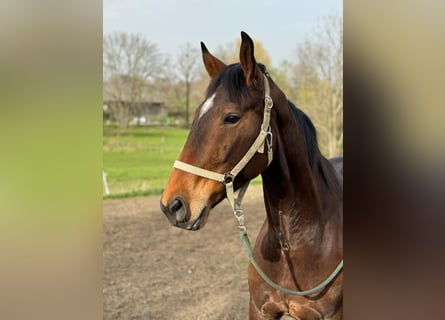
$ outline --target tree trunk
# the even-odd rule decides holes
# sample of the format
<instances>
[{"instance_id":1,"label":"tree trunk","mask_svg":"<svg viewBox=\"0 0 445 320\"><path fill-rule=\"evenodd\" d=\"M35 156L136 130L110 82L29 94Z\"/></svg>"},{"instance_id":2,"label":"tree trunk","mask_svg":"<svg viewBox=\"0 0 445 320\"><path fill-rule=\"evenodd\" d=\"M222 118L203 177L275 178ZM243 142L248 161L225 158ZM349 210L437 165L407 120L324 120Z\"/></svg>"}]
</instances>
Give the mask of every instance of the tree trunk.
<instances>
[{"instance_id":1,"label":"tree trunk","mask_svg":"<svg viewBox=\"0 0 445 320\"><path fill-rule=\"evenodd\" d=\"M189 127L189 113L190 95L190 89L191 85L190 81L187 80L186 83L186 113L185 118L186 126Z\"/></svg>"}]
</instances>

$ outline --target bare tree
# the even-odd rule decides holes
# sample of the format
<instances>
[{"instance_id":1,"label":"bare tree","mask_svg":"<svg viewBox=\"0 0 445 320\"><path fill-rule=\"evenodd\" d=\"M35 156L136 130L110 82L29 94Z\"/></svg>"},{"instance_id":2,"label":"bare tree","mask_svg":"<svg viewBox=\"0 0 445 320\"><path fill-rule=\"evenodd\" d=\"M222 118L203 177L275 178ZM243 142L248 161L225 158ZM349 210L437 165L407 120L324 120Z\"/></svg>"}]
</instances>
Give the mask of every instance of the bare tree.
<instances>
[{"instance_id":1,"label":"bare tree","mask_svg":"<svg viewBox=\"0 0 445 320\"><path fill-rule=\"evenodd\" d=\"M241 44L241 40L238 36L233 42L228 42L224 44L220 44L215 51L215 55L222 61L227 64L235 63L239 62L239 52L238 48L239 48ZM256 61L263 64L267 67L271 67L271 59L269 54L260 40L254 40L255 54Z\"/></svg>"},{"instance_id":2,"label":"bare tree","mask_svg":"<svg viewBox=\"0 0 445 320\"><path fill-rule=\"evenodd\" d=\"M215 55L216 56L222 61L227 64L235 63L239 62L239 51L237 51L236 44L236 40L228 42L221 44L219 44L214 51Z\"/></svg>"},{"instance_id":3,"label":"bare tree","mask_svg":"<svg viewBox=\"0 0 445 320\"><path fill-rule=\"evenodd\" d=\"M103 46L103 62L104 94L114 101L109 105L120 127L127 127L131 118L132 112L138 105L149 90L150 85L162 72L166 62L155 44L151 43L143 36L139 34L129 34L121 32L117 32L104 37Z\"/></svg>"},{"instance_id":4,"label":"bare tree","mask_svg":"<svg viewBox=\"0 0 445 320\"><path fill-rule=\"evenodd\" d=\"M180 79L184 82L185 88L185 122L186 126L189 126L190 100L192 83L195 79L197 75L197 64L199 56L199 51L195 48L188 42L182 46L178 55L177 59L178 71Z\"/></svg>"},{"instance_id":5,"label":"bare tree","mask_svg":"<svg viewBox=\"0 0 445 320\"><path fill-rule=\"evenodd\" d=\"M340 155L343 151L343 21L342 17L334 16L329 16L324 19L323 23L312 39L308 39L298 50L298 54L299 62L296 67L295 71L299 101L300 104L305 106L312 118L314 118L317 127L321 134L321 138L326 146L328 156Z\"/></svg>"}]
</instances>

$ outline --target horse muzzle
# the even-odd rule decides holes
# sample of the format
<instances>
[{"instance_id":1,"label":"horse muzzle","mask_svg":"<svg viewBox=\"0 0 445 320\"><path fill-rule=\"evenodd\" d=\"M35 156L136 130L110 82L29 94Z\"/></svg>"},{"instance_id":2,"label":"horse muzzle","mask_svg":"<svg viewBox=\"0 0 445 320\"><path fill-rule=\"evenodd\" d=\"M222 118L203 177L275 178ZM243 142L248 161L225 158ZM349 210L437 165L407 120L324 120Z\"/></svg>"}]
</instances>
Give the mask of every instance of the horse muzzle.
<instances>
[{"instance_id":1,"label":"horse muzzle","mask_svg":"<svg viewBox=\"0 0 445 320\"><path fill-rule=\"evenodd\" d=\"M166 205L163 204L161 199L160 205L161 211L165 214L169 221L172 225L186 230L196 231L203 227L207 219L209 212L209 207L207 206L201 209L200 213L196 219L191 219L191 211L189 205L180 197L175 197Z\"/></svg>"}]
</instances>

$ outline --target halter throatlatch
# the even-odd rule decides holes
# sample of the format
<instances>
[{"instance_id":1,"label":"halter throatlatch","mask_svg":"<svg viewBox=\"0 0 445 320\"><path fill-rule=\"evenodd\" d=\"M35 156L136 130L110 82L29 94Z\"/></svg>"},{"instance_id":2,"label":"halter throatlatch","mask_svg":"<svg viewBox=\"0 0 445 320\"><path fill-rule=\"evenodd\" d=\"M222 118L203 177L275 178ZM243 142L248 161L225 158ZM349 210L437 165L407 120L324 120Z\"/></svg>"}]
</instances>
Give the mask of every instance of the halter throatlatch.
<instances>
[{"instance_id":1,"label":"halter throatlatch","mask_svg":"<svg viewBox=\"0 0 445 320\"><path fill-rule=\"evenodd\" d=\"M334 271L321 283L312 289L304 291L289 290L280 286L271 280L262 270L254 258L253 252L244 222L244 213L241 207L241 203L250 182L245 183L235 194L233 183L236 177L245 167L255 154L256 152L261 153L265 153L265 147L267 147L268 162L267 167L273 161L273 150L272 146L273 138L272 131L270 125L270 116L273 105L273 101L270 95L270 89L267 77L263 74L265 91L264 102L264 115L259 134L256 139L243 157L232 170L224 173L219 173L194 166L178 160L175 161L174 167L189 173L220 182L225 184L227 198L232 208L234 216L237 222L241 232L241 237L246 249L251 262L255 269L265 282L275 289L290 295L305 296L318 292L325 288L338 274L343 269L343 259L338 265Z\"/></svg>"}]
</instances>

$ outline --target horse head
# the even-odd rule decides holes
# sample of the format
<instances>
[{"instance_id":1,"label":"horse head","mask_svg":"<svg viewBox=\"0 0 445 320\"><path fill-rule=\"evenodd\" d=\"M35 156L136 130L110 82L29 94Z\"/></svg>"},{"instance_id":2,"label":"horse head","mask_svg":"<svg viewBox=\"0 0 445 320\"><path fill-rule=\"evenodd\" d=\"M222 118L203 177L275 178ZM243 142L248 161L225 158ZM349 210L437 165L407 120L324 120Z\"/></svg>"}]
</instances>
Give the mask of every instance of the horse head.
<instances>
[{"instance_id":1,"label":"horse head","mask_svg":"<svg viewBox=\"0 0 445 320\"><path fill-rule=\"evenodd\" d=\"M204 65L211 79L205 99L196 110L194 119L186 142L177 162L196 168L210 173L201 175L192 170L188 170L178 166L174 168L161 199L161 209L173 225L188 230L197 230L204 226L209 215L210 210L226 197L225 180L234 178L233 184L235 189L259 175L268 165L268 159L267 152L255 152L235 177L231 177L227 175L243 158L261 131L264 119L265 99L265 89L270 90L264 67L256 62L254 55L254 44L252 40L246 33L241 32L242 42L240 48L239 63L227 65L210 53L201 41L202 56ZM215 173L224 178L208 178L211 173ZM274 144L270 136L270 147Z\"/></svg>"}]
</instances>

